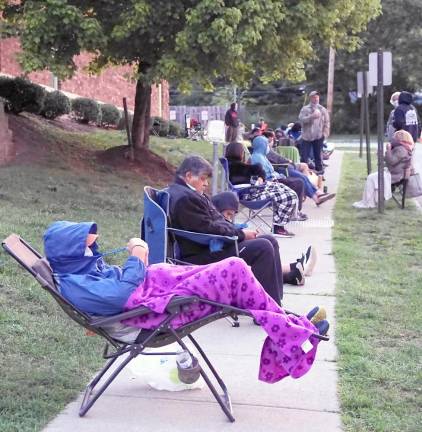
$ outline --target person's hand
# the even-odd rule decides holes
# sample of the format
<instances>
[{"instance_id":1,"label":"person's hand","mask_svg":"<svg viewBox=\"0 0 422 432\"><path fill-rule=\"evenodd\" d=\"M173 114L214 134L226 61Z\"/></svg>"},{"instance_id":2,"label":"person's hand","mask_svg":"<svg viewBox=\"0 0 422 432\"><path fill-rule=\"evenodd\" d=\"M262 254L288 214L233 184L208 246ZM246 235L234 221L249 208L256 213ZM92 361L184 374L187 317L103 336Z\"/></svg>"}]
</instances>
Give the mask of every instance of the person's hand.
<instances>
[{"instance_id":1,"label":"person's hand","mask_svg":"<svg viewBox=\"0 0 422 432\"><path fill-rule=\"evenodd\" d=\"M264 182L263 178L259 177L258 178L255 184L258 185L262 185Z\"/></svg>"},{"instance_id":2,"label":"person's hand","mask_svg":"<svg viewBox=\"0 0 422 432\"><path fill-rule=\"evenodd\" d=\"M320 118L321 114L321 112L317 109L311 114L311 118L313 119L317 119Z\"/></svg>"},{"instance_id":3,"label":"person's hand","mask_svg":"<svg viewBox=\"0 0 422 432\"><path fill-rule=\"evenodd\" d=\"M130 255L138 257L140 260L144 262L147 267L148 263L148 259L149 251L148 245L146 242L139 238L131 238L128 243L127 245L128 251Z\"/></svg>"},{"instance_id":4,"label":"person's hand","mask_svg":"<svg viewBox=\"0 0 422 432\"><path fill-rule=\"evenodd\" d=\"M246 229L246 228L242 230L245 236L245 240L249 240L254 239L257 237L257 233L258 234L256 230Z\"/></svg>"},{"instance_id":5,"label":"person's hand","mask_svg":"<svg viewBox=\"0 0 422 432\"><path fill-rule=\"evenodd\" d=\"M388 150L386 151L391 150L391 143L387 143L386 146L386 150Z\"/></svg>"}]
</instances>

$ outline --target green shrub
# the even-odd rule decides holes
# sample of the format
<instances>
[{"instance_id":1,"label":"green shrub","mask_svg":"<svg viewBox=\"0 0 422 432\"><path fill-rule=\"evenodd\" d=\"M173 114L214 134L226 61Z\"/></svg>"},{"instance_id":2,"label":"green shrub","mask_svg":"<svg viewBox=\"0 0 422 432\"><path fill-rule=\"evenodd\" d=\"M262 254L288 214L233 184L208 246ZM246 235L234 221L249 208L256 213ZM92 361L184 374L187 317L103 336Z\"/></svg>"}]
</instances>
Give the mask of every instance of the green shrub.
<instances>
[{"instance_id":1,"label":"green shrub","mask_svg":"<svg viewBox=\"0 0 422 432\"><path fill-rule=\"evenodd\" d=\"M116 126L119 124L120 118L121 117L120 112L117 107L111 104L105 104L100 106L101 110L101 121L100 123L102 127L105 127Z\"/></svg>"},{"instance_id":2,"label":"green shrub","mask_svg":"<svg viewBox=\"0 0 422 432\"><path fill-rule=\"evenodd\" d=\"M160 136L165 137L169 134L169 122L164 119L160 117L152 117L151 119L150 128L150 132L156 134Z\"/></svg>"},{"instance_id":3,"label":"green shrub","mask_svg":"<svg viewBox=\"0 0 422 432\"><path fill-rule=\"evenodd\" d=\"M94 100L87 98L77 98L72 100L72 110L74 118L78 121L82 123L86 123L92 122L97 124L101 124L101 112L100 105Z\"/></svg>"},{"instance_id":4,"label":"green shrub","mask_svg":"<svg viewBox=\"0 0 422 432\"><path fill-rule=\"evenodd\" d=\"M71 107L70 101L68 97L59 91L55 91L51 92L47 92L44 102L43 110L41 111L41 115L49 119L54 119L59 116L70 113Z\"/></svg>"},{"instance_id":5,"label":"green shrub","mask_svg":"<svg viewBox=\"0 0 422 432\"><path fill-rule=\"evenodd\" d=\"M180 124L174 121L169 121L169 134L170 136L181 137L183 136L182 127Z\"/></svg>"},{"instance_id":6,"label":"green shrub","mask_svg":"<svg viewBox=\"0 0 422 432\"><path fill-rule=\"evenodd\" d=\"M23 111L34 113L38 114L42 110L46 93L44 88L25 79L20 77L16 78L0 77L0 96L8 101L6 108L13 113L18 114Z\"/></svg>"},{"instance_id":7,"label":"green shrub","mask_svg":"<svg viewBox=\"0 0 422 432\"><path fill-rule=\"evenodd\" d=\"M120 130L126 130L125 116L124 112L123 112L117 125L117 129ZM132 129L133 119L133 115L129 113L128 112L129 122L129 126L130 130Z\"/></svg>"}]
</instances>

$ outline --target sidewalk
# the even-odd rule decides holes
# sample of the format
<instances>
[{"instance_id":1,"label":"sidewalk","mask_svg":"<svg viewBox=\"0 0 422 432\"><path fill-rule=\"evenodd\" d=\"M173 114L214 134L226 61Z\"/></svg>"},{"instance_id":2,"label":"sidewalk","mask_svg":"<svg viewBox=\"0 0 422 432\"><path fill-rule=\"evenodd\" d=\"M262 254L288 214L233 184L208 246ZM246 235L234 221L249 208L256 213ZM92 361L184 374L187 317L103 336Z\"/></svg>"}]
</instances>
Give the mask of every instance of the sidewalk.
<instances>
[{"instance_id":1,"label":"sidewalk","mask_svg":"<svg viewBox=\"0 0 422 432\"><path fill-rule=\"evenodd\" d=\"M81 397L68 405L64 411L45 428L44 432L89 432L180 431L187 432L206 431L255 432L259 431L302 432L331 432L342 431L337 394L337 378L335 338L335 268L332 254L331 237L333 200L318 208L307 199L303 210L309 215L309 221L292 223L287 227L297 234L293 239L279 239L281 254L283 262L294 261L310 243L318 248L318 261L312 277L308 278L304 287L285 286L283 305L288 309L304 314L316 305L326 306L331 326L329 331L331 341L320 343L316 361L309 373L299 380L288 378L271 385L257 380L260 351L265 337L265 333L248 319L241 319L240 328L231 328L225 320L220 320L195 332L195 336L223 378L230 392L236 422L230 424L207 388L180 392L170 392L153 390L127 367L97 402L84 418L79 418L78 413ZM326 174L328 189L333 193L337 188L341 167L342 153L337 151L331 156ZM136 358L135 362L142 362L142 358Z\"/></svg>"}]
</instances>

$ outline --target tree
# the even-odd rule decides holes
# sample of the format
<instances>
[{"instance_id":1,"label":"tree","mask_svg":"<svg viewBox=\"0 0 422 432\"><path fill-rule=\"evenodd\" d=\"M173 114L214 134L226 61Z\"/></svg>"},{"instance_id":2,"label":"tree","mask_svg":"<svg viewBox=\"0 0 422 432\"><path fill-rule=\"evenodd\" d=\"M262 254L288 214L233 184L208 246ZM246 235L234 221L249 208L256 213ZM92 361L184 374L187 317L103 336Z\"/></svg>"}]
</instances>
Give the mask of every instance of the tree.
<instances>
[{"instance_id":1,"label":"tree","mask_svg":"<svg viewBox=\"0 0 422 432\"><path fill-rule=\"evenodd\" d=\"M321 41L328 45L352 49L358 42L356 34L365 29L367 22L379 13L380 0L265 0L137 0L28 0L14 1L0 0L7 24L15 28L21 39L23 51L21 62L26 71L49 69L61 78L70 77L76 68L72 58L83 50L95 54L89 69L97 71L110 64L129 64L134 66L137 79L133 128L134 143L137 148L148 147L151 85L163 79L176 83L183 90L189 90L191 82L196 81L206 89L212 89L213 79L220 78L239 85L245 85L256 75L264 83L279 79L304 80L304 61L312 59L314 43Z\"/></svg>"}]
</instances>

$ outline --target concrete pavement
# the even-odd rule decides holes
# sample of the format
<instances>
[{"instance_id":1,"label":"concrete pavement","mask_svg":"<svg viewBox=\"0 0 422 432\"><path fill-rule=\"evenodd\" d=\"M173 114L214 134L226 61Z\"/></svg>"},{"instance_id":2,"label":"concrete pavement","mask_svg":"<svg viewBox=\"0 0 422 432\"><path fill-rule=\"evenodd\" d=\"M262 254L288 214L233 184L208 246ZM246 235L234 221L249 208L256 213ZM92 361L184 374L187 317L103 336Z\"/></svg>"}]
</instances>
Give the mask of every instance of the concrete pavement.
<instances>
[{"instance_id":1,"label":"concrete pavement","mask_svg":"<svg viewBox=\"0 0 422 432\"><path fill-rule=\"evenodd\" d=\"M88 432L181 431L185 432L206 431L255 432L260 431L331 432L342 431L337 394L337 378L335 338L335 270L331 240L333 200L317 208L308 198L303 209L309 216L309 221L292 223L288 228L297 234L293 239L279 239L282 258L284 262L294 261L310 243L318 248L318 260L313 276L307 279L305 286L300 287L285 285L284 306L299 313L305 313L316 305L325 305L331 325L330 331L331 341L320 343L316 361L311 370L299 381L288 378L272 385L261 382L257 379L260 352L265 335L261 328L253 325L249 319L241 318L240 328L231 328L224 319L195 331L196 340L200 343L226 383L231 396L236 422L230 424L207 388L178 392L156 391L146 384L146 379L137 372L142 366L143 357L135 359L133 366L127 368L102 396L83 419L77 415L81 397L68 405L64 411L45 428L44 432ZM332 154L326 174L328 188L331 193L336 190L340 174L342 151Z\"/></svg>"}]
</instances>

